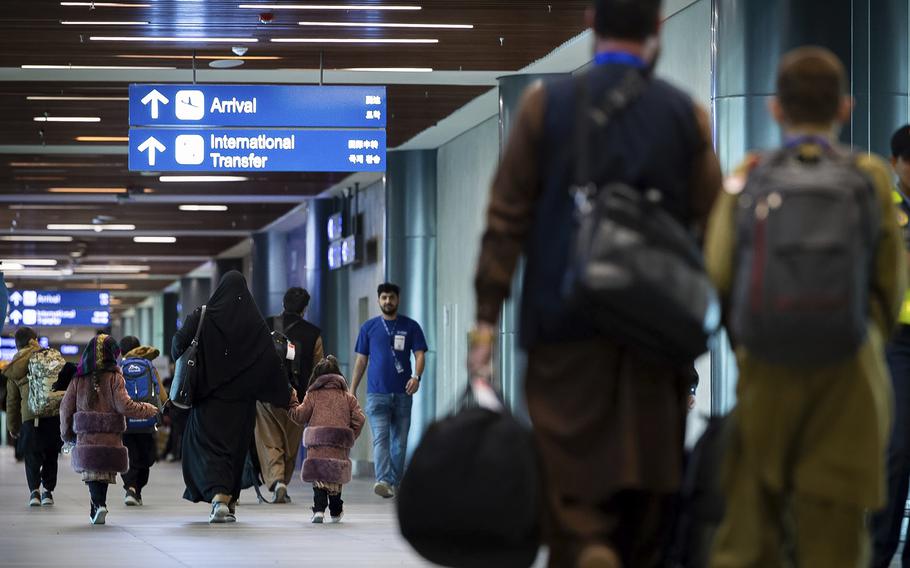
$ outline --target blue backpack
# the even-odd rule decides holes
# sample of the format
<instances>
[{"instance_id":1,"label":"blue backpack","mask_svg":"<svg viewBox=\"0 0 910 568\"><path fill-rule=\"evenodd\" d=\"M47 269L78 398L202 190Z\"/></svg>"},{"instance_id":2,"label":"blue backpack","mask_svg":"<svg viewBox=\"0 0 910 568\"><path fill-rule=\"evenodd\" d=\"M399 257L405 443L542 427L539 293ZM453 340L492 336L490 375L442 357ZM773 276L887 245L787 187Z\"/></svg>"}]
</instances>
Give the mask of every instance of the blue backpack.
<instances>
[{"instance_id":1,"label":"blue backpack","mask_svg":"<svg viewBox=\"0 0 910 568\"><path fill-rule=\"evenodd\" d=\"M150 403L156 407L160 407L160 387L158 383L157 376L150 361L142 358L130 358L122 361L121 365L127 392L134 401ZM157 424L157 417L145 419L127 418L127 433L134 433L153 432Z\"/></svg>"}]
</instances>

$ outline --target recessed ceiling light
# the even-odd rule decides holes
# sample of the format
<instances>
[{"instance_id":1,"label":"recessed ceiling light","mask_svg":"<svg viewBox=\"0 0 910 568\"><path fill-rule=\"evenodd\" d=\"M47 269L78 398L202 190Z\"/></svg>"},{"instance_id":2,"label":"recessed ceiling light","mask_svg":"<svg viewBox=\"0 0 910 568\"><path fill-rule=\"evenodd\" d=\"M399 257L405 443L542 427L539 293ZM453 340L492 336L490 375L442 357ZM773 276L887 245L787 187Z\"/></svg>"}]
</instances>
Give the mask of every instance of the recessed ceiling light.
<instances>
[{"instance_id":1,"label":"recessed ceiling light","mask_svg":"<svg viewBox=\"0 0 910 568\"><path fill-rule=\"evenodd\" d=\"M193 212L223 212L228 210L228 206L224 205L180 205L178 209L182 211Z\"/></svg>"},{"instance_id":2,"label":"recessed ceiling light","mask_svg":"<svg viewBox=\"0 0 910 568\"><path fill-rule=\"evenodd\" d=\"M60 6L83 7L95 8L104 7L120 7L127 8L150 7L150 4L140 3L131 3L109 2L99 2L61 1Z\"/></svg>"},{"instance_id":3,"label":"recessed ceiling light","mask_svg":"<svg viewBox=\"0 0 910 568\"><path fill-rule=\"evenodd\" d=\"M135 243L146 243L169 244L176 243L177 240L176 237L159 237L149 236L143 237L140 236L132 238Z\"/></svg>"},{"instance_id":4,"label":"recessed ceiling light","mask_svg":"<svg viewBox=\"0 0 910 568\"><path fill-rule=\"evenodd\" d=\"M277 56L208 56L198 55L194 58L198 60L232 60L255 61L263 61L280 60L284 58ZM116 55L117 58L136 59L155 59L178 60L190 60L194 59L192 55L167 55L161 54L157 55L135 54L128 55Z\"/></svg>"},{"instance_id":5,"label":"recessed ceiling light","mask_svg":"<svg viewBox=\"0 0 910 568\"><path fill-rule=\"evenodd\" d=\"M71 276L74 272L70 269L32 269L25 268L21 269L8 269L10 276L17 277L34 277L38 278L43 277L50 277Z\"/></svg>"},{"instance_id":6,"label":"recessed ceiling light","mask_svg":"<svg viewBox=\"0 0 910 568\"><path fill-rule=\"evenodd\" d=\"M136 273L148 271L150 270L150 266L144 265L132 265L100 264L98 265L80 265L75 268L75 272L80 273Z\"/></svg>"},{"instance_id":7,"label":"recessed ceiling light","mask_svg":"<svg viewBox=\"0 0 910 568\"><path fill-rule=\"evenodd\" d=\"M116 97L94 96L27 96L25 99L35 101L128 101L129 97Z\"/></svg>"},{"instance_id":8,"label":"recessed ceiling light","mask_svg":"<svg viewBox=\"0 0 910 568\"><path fill-rule=\"evenodd\" d=\"M128 142L130 138L126 137L100 136L79 136L74 139L79 142Z\"/></svg>"},{"instance_id":9,"label":"recessed ceiling light","mask_svg":"<svg viewBox=\"0 0 910 568\"><path fill-rule=\"evenodd\" d=\"M18 264L24 266L39 266L52 267L57 265L59 261L52 259L36 259L32 258L30 259L4 259L0 260L3 265L14 264Z\"/></svg>"},{"instance_id":10,"label":"recessed ceiling light","mask_svg":"<svg viewBox=\"0 0 910 568\"><path fill-rule=\"evenodd\" d=\"M54 231L92 231L96 232L107 231L132 231L136 229L135 225L123 224L47 224L47 230Z\"/></svg>"},{"instance_id":11,"label":"recessed ceiling light","mask_svg":"<svg viewBox=\"0 0 910 568\"><path fill-rule=\"evenodd\" d=\"M218 59L220 60L209 61L209 67L217 69L227 69L234 68L242 66L245 62L243 60L231 59Z\"/></svg>"},{"instance_id":12,"label":"recessed ceiling light","mask_svg":"<svg viewBox=\"0 0 910 568\"><path fill-rule=\"evenodd\" d=\"M63 25L84 25L89 26L104 25L127 26L132 26L147 25L150 23L146 21L70 21L62 20L59 22Z\"/></svg>"},{"instance_id":13,"label":"recessed ceiling light","mask_svg":"<svg viewBox=\"0 0 910 568\"><path fill-rule=\"evenodd\" d=\"M10 263L2 262L0 265L0 270L9 271L20 271L25 269L24 265L17 263Z\"/></svg>"},{"instance_id":14,"label":"recessed ceiling light","mask_svg":"<svg viewBox=\"0 0 910 568\"><path fill-rule=\"evenodd\" d=\"M70 236L33 235L0 235L0 241L13 242L72 242L74 239Z\"/></svg>"},{"instance_id":15,"label":"recessed ceiling light","mask_svg":"<svg viewBox=\"0 0 910 568\"><path fill-rule=\"evenodd\" d=\"M333 10L346 11L350 10L355 11L415 11L422 10L422 6L387 5L301 5L261 4L240 4L238 7L242 9L289 10Z\"/></svg>"},{"instance_id":16,"label":"recessed ceiling light","mask_svg":"<svg viewBox=\"0 0 910 568\"><path fill-rule=\"evenodd\" d=\"M296 43L319 44L439 44L439 39L399 39L377 38L274 38L269 41L276 43Z\"/></svg>"},{"instance_id":17,"label":"recessed ceiling light","mask_svg":"<svg viewBox=\"0 0 910 568\"><path fill-rule=\"evenodd\" d=\"M159 182L170 183L205 183L228 182L244 182L250 178L243 176L222 176L218 175L206 176L172 175L163 175L159 177Z\"/></svg>"},{"instance_id":18,"label":"recessed ceiling light","mask_svg":"<svg viewBox=\"0 0 910 568\"><path fill-rule=\"evenodd\" d=\"M377 68L351 68L343 69L343 71L368 72L388 72L393 73L397 72L408 73L424 73L433 72L434 68L399 68L389 67L387 68L379 67Z\"/></svg>"},{"instance_id":19,"label":"recessed ceiling light","mask_svg":"<svg viewBox=\"0 0 910 568\"><path fill-rule=\"evenodd\" d=\"M95 187L54 187L48 189L48 192L53 193L75 193L79 194L83 193L96 194L120 194L127 193L127 188Z\"/></svg>"},{"instance_id":20,"label":"recessed ceiling light","mask_svg":"<svg viewBox=\"0 0 910 568\"><path fill-rule=\"evenodd\" d=\"M141 42L160 42L183 43L257 43L259 39L253 38L205 37L166 37L144 36L89 36L91 41Z\"/></svg>"},{"instance_id":21,"label":"recessed ceiling light","mask_svg":"<svg viewBox=\"0 0 910 568\"><path fill-rule=\"evenodd\" d=\"M61 69L80 70L173 70L177 67L153 66L119 66L97 65L22 65L21 69L63 70Z\"/></svg>"},{"instance_id":22,"label":"recessed ceiling light","mask_svg":"<svg viewBox=\"0 0 910 568\"><path fill-rule=\"evenodd\" d=\"M9 162L9 166L21 168L83 168L87 167L108 168L117 168L124 167L123 163L86 162Z\"/></svg>"},{"instance_id":23,"label":"recessed ceiling light","mask_svg":"<svg viewBox=\"0 0 910 568\"><path fill-rule=\"evenodd\" d=\"M101 117L34 117L34 122L62 122L85 123L96 123L101 122Z\"/></svg>"},{"instance_id":24,"label":"recessed ceiling light","mask_svg":"<svg viewBox=\"0 0 910 568\"><path fill-rule=\"evenodd\" d=\"M467 24L432 24L410 23L363 22L329 22L307 21L300 21L297 25L312 27L348 27L371 28L404 28L427 29L473 29L475 25Z\"/></svg>"}]
</instances>

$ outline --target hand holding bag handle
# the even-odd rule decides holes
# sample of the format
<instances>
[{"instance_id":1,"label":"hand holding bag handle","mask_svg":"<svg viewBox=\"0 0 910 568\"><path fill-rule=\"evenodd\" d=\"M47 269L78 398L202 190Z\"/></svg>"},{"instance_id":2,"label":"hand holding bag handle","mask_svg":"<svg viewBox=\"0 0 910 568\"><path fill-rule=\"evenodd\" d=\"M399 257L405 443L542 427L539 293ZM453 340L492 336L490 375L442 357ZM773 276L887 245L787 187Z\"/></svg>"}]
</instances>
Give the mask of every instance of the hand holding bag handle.
<instances>
[{"instance_id":1,"label":"hand holding bag handle","mask_svg":"<svg viewBox=\"0 0 910 568\"><path fill-rule=\"evenodd\" d=\"M175 365L175 371L169 395L171 403L175 406L182 409L188 409L192 407L197 375L199 371L198 359L197 355L200 335L204 323L207 306L203 305L201 309L201 314L195 335L190 345L178 359Z\"/></svg>"}]
</instances>

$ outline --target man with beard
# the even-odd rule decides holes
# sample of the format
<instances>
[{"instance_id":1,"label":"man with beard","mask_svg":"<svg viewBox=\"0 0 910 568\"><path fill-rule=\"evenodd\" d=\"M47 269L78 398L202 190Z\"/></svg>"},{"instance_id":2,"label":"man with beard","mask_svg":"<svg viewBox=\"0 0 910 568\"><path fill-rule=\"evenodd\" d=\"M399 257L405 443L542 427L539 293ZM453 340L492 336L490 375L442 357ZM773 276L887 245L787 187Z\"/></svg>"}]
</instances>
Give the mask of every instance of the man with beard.
<instances>
[{"instance_id":1,"label":"man with beard","mask_svg":"<svg viewBox=\"0 0 910 568\"><path fill-rule=\"evenodd\" d=\"M425 364L425 355L428 348L423 331L417 322L398 313L400 290L396 284L384 283L378 287L378 297L382 315L367 321L361 328L355 348L356 354L351 392L355 395L369 361L366 410L372 432L376 480L373 492L384 498L394 497L395 491L403 476L407 441L410 426L413 395L418 391ZM415 366L412 372L411 359L414 352Z\"/></svg>"}]
</instances>

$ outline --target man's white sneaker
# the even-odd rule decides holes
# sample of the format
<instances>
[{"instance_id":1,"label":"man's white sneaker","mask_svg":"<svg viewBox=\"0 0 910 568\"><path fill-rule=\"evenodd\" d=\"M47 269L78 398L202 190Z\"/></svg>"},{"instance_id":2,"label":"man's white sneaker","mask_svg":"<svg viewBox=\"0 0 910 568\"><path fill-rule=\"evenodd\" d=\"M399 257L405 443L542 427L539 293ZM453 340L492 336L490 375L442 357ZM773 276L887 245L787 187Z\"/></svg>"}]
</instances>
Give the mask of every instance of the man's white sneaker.
<instances>
[{"instance_id":1,"label":"man's white sneaker","mask_svg":"<svg viewBox=\"0 0 910 568\"><path fill-rule=\"evenodd\" d=\"M313 524L321 524L324 522L324 518L325 516L324 512L314 512L312 516L311 521Z\"/></svg>"},{"instance_id":2,"label":"man's white sneaker","mask_svg":"<svg viewBox=\"0 0 910 568\"><path fill-rule=\"evenodd\" d=\"M388 483L384 481L380 481L374 485L374 493L377 495L386 499L393 498L395 494L392 486Z\"/></svg>"},{"instance_id":3,"label":"man's white sneaker","mask_svg":"<svg viewBox=\"0 0 910 568\"><path fill-rule=\"evenodd\" d=\"M334 524L338 524L341 523L344 516L344 512L343 511L336 516L334 515L330 515L330 522Z\"/></svg>"}]
</instances>

